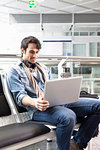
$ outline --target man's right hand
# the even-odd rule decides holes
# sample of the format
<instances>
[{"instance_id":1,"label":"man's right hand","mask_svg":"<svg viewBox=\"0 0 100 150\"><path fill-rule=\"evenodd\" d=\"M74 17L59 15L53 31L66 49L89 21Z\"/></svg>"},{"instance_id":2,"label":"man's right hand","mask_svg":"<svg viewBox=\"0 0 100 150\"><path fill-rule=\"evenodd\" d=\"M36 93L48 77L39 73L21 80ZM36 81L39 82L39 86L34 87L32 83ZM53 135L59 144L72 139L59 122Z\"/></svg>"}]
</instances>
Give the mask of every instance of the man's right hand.
<instances>
[{"instance_id":1,"label":"man's right hand","mask_svg":"<svg viewBox=\"0 0 100 150\"><path fill-rule=\"evenodd\" d=\"M46 99L45 101L43 97L41 97L34 99L34 101L35 105L34 105L37 109L41 111L45 111L49 106L49 103Z\"/></svg>"},{"instance_id":2,"label":"man's right hand","mask_svg":"<svg viewBox=\"0 0 100 150\"><path fill-rule=\"evenodd\" d=\"M46 99L45 101L43 97L35 98L31 98L31 97L27 95L27 96L24 97L22 101L22 102L24 105L36 107L37 109L41 111L45 111L49 106L49 103Z\"/></svg>"}]
</instances>

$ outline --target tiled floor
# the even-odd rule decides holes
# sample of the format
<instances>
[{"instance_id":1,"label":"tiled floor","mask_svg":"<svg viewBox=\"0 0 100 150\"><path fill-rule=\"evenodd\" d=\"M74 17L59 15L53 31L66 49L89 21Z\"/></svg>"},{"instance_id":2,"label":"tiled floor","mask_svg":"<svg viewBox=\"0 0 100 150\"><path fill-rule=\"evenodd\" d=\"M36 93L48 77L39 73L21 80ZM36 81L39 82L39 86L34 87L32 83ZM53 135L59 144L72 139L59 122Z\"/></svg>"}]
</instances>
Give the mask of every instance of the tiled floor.
<instances>
[{"instance_id":1,"label":"tiled floor","mask_svg":"<svg viewBox=\"0 0 100 150\"><path fill-rule=\"evenodd\" d=\"M52 142L47 142L45 139L44 141L37 143L33 145L29 146L25 148L19 149L22 150L56 150L57 148L56 147L56 143L54 139Z\"/></svg>"},{"instance_id":2,"label":"tiled floor","mask_svg":"<svg viewBox=\"0 0 100 150\"><path fill-rule=\"evenodd\" d=\"M56 146L56 141L54 140L51 142L47 142L46 140L41 142L40 142L33 145L29 146L25 148L19 149L22 150L56 150L57 149ZM93 138L92 143L92 149L90 150L100 150L100 132L98 136L98 137Z\"/></svg>"},{"instance_id":3,"label":"tiled floor","mask_svg":"<svg viewBox=\"0 0 100 150\"><path fill-rule=\"evenodd\" d=\"M98 136L99 137L94 138L92 142L92 150L100 150L100 132Z\"/></svg>"}]
</instances>

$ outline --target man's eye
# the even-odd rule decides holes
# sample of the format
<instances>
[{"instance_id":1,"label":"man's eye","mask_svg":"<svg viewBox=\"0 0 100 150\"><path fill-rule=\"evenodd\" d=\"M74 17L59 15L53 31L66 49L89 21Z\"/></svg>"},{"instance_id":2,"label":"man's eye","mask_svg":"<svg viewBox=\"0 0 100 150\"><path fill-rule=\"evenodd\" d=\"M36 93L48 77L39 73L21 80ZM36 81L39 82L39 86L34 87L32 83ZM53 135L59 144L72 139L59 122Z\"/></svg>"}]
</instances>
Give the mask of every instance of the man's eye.
<instances>
[{"instance_id":1,"label":"man's eye","mask_svg":"<svg viewBox=\"0 0 100 150\"><path fill-rule=\"evenodd\" d=\"M33 54L36 53L32 50L28 51Z\"/></svg>"},{"instance_id":2,"label":"man's eye","mask_svg":"<svg viewBox=\"0 0 100 150\"><path fill-rule=\"evenodd\" d=\"M30 50L29 53L34 54L38 54L38 51Z\"/></svg>"}]
</instances>

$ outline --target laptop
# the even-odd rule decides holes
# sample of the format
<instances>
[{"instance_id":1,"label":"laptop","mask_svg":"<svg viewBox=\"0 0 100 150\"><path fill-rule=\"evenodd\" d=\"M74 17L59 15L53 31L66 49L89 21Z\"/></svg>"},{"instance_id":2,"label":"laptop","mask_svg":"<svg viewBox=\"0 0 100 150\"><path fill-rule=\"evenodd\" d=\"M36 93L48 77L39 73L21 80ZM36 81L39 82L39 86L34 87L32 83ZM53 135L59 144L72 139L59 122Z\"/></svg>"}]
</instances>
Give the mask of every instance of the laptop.
<instances>
[{"instance_id":1,"label":"laptop","mask_svg":"<svg viewBox=\"0 0 100 150\"><path fill-rule=\"evenodd\" d=\"M49 101L50 107L52 106L65 104L72 103L78 101L79 96L80 92L81 85L82 81L82 77L68 77L70 78L62 79L58 79L46 81L45 85L44 98Z\"/></svg>"}]
</instances>

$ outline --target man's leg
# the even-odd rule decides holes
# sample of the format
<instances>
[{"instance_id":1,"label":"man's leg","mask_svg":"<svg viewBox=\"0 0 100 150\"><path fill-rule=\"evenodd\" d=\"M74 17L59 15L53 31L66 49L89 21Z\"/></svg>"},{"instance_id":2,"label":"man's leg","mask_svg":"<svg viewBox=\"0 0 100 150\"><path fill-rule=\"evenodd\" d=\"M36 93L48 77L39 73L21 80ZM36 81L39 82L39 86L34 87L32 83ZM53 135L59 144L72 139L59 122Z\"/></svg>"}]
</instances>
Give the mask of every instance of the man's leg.
<instances>
[{"instance_id":1,"label":"man's leg","mask_svg":"<svg viewBox=\"0 0 100 150\"><path fill-rule=\"evenodd\" d=\"M44 121L48 122L57 126L56 130L57 144L57 150L71 150L70 143L71 136L73 131L73 129L76 123L76 116L74 112L68 108L67 108L63 106L56 106L54 107L49 108L45 111L41 111L37 110L33 115L33 119L39 121Z\"/></svg>"},{"instance_id":2,"label":"man's leg","mask_svg":"<svg viewBox=\"0 0 100 150\"><path fill-rule=\"evenodd\" d=\"M87 116L84 120L78 131L76 135L74 136L73 141L81 147L85 148L92 137L94 133L96 128L97 128L99 123L100 123L100 100L93 99L95 100L88 98L80 98L79 101L72 104L65 105L65 107L67 107L74 111L75 112L77 117L82 117Z\"/></svg>"}]
</instances>

